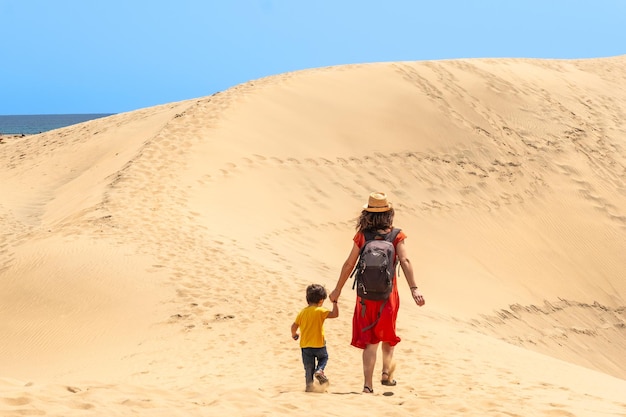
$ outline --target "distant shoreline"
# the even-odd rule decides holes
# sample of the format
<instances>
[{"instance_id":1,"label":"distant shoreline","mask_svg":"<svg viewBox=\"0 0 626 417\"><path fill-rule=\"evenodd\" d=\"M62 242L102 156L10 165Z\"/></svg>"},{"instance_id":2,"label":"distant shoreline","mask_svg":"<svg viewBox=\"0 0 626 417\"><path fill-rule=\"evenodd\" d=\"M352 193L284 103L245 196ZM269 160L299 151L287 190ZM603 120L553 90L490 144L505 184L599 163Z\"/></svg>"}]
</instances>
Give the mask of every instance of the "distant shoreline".
<instances>
[{"instance_id":1,"label":"distant shoreline","mask_svg":"<svg viewBox=\"0 0 626 417\"><path fill-rule=\"evenodd\" d=\"M110 116L116 113L95 113L93 114L50 114L28 115L0 115L0 134L5 135L37 134L77 124L96 119Z\"/></svg>"}]
</instances>

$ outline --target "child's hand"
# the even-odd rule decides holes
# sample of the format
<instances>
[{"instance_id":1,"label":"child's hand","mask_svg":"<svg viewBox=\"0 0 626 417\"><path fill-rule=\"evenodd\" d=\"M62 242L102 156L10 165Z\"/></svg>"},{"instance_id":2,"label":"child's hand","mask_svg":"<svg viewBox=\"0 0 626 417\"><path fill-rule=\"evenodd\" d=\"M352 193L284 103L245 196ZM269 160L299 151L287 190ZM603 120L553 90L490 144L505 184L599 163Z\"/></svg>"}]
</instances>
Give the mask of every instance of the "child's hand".
<instances>
[{"instance_id":1,"label":"child's hand","mask_svg":"<svg viewBox=\"0 0 626 417\"><path fill-rule=\"evenodd\" d=\"M299 334L295 334L292 336L293 340L296 340L296 342L299 338Z\"/></svg>"}]
</instances>

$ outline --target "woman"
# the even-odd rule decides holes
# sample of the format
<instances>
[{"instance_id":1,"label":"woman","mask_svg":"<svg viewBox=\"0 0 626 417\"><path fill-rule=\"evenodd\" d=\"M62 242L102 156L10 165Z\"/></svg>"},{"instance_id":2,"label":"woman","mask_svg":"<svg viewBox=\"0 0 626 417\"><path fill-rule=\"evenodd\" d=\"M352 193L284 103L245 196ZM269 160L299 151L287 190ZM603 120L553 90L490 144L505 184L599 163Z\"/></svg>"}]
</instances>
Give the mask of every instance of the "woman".
<instances>
[{"instance_id":1,"label":"woman","mask_svg":"<svg viewBox=\"0 0 626 417\"><path fill-rule=\"evenodd\" d=\"M388 386L393 386L397 384L393 377L393 358L394 346L401 340L396 334L396 319L399 307L399 298L395 275L394 275L392 292L387 300L371 300L363 299L357 295L353 318L352 345L363 350L364 393L373 393L373 376L379 343L382 344L382 367L381 384ZM350 253L343 265L335 288L331 293L329 297L332 302L337 302L343 288L358 260L361 249L365 243L365 237L364 232L372 232L382 235L392 232L393 226L394 210L385 193L375 192L370 194L368 202L364 207L356 225L357 232L353 239L353 245ZM406 236L401 230L393 241L397 258L408 283L413 298L418 306L423 306L425 301L415 282L412 266L408 258L404 241Z\"/></svg>"}]
</instances>

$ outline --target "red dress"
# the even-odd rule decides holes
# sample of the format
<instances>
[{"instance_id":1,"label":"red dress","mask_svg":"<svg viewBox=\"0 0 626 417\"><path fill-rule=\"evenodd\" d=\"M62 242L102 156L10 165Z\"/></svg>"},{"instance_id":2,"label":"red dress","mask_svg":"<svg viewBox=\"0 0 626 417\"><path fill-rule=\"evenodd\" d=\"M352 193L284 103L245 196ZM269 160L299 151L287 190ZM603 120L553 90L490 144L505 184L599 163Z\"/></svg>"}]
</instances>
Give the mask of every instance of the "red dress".
<instances>
[{"instance_id":1,"label":"red dress","mask_svg":"<svg viewBox=\"0 0 626 417\"><path fill-rule=\"evenodd\" d=\"M376 344L380 342L388 342L391 346L395 346L401 340L396 334L396 320L400 302L397 286L397 272L393 278L393 289L387 301L368 300L362 299L357 295L353 318L352 340L350 345L363 349L369 344ZM358 232L353 239L356 245L360 248L365 244L365 238L362 232ZM401 230L393 243L395 248L399 242L407 237ZM375 322L378 316L380 311L380 318L374 326L366 330L363 330Z\"/></svg>"}]
</instances>

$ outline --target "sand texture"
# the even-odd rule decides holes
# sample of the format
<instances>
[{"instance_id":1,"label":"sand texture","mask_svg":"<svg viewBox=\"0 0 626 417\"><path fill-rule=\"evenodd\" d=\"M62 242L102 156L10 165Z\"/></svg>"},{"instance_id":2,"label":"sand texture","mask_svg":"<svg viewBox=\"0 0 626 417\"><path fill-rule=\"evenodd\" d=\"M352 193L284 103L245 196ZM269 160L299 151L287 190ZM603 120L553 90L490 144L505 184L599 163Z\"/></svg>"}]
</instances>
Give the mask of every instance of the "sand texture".
<instances>
[{"instance_id":1,"label":"sand texture","mask_svg":"<svg viewBox=\"0 0 626 417\"><path fill-rule=\"evenodd\" d=\"M583 60L484 59L364 64L314 69L253 80L211 96L141 109L31 136L4 138L0 147L0 416L361 416L365 413L388 416L626 416L626 56ZM396 223L408 236L406 243L426 305L419 309L411 300L404 276L399 277L401 304L398 325L396 387L374 386L375 395L362 395L361 351L349 345L354 295L349 281L339 301L340 317L326 322L329 384L323 393L305 393L300 352L288 329L304 303L304 288L313 281L332 289L351 246L356 218L371 191L386 191L396 208Z\"/></svg>"}]
</instances>

